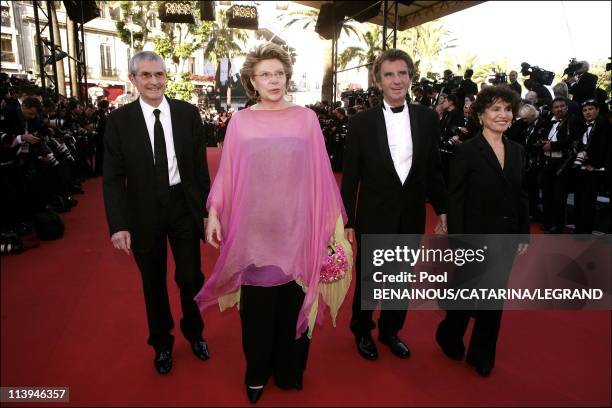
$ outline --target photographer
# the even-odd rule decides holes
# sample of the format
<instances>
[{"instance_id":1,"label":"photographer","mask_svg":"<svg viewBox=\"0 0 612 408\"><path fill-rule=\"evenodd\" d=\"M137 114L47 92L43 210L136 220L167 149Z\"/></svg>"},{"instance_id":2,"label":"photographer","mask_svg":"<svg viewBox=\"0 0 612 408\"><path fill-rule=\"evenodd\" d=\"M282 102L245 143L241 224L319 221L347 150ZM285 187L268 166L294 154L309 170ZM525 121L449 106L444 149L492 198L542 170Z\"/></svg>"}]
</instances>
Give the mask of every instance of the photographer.
<instances>
[{"instance_id":1,"label":"photographer","mask_svg":"<svg viewBox=\"0 0 612 408\"><path fill-rule=\"evenodd\" d=\"M525 146L526 158L526 174L525 178L527 185L529 200L529 213L533 220L538 220L542 217L539 207L540 174L542 165L542 151L541 147L544 142L546 134L546 130L544 127L544 121L540 119L540 111L531 104L524 104L519 108L518 117L504 134L510 139Z\"/></svg>"},{"instance_id":2,"label":"photographer","mask_svg":"<svg viewBox=\"0 0 612 408\"><path fill-rule=\"evenodd\" d=\"M553 118L542 126L547 140L541 146L543 159L541 177L544 224L544 228L547 233L562 233L565 225L565 211L567 200L568 173L564 171L561 167L568 157L568 148L571 142L570 129L576 125L571 119L568 110L567 100L562 97L556 97L551 104Z\"/></svg>"},{"instance_id":3,"label":"photographer","mask_svg":"<svg viewBox=\"0 0 612 408\"><path fill-rule=\"evenodd\" d=\"M583 121L575 130L573 135L574 143L573 154L570 158L574 159L572 164L575 174L575 234L592 234L595 220L597 197L603 184L606 162L609 156L612 145L610 138L611 131L609 122L606 118L599 116L599 108L597 102L593 99L582 102L581 106Z\"/></svg>"},{"instance_id":4,"label":"photographer","mask_svg":"<svg viewBox=\"0 0 612 408\"><path fill-rule=\"evenodd\" d=\"M517 92L521 97L522 93L522 88L518 81L517 82L518 74L516 71L512 70L509 74L509 80L510 80L509 84L510 88Z\"/></svg>"},{"instance_id":5,"label":"photographer","mask_svg":"<svg viewBox=\"0 0 612 408\"><path fill-rule=\"evenodd\" d=\"M478 91L477 85L471 79L474 73L472 69L466 69L464 74L464 78L461 82L456 94L458 98L458 103L457 108L462 109L466 95L477 95Z\"/></svg>"},{"instance_id":6,"label":"photographer","mask_svg":"<svg viewBox=\"0 0 612 408\"><path fill-rule=\"evenodd\" d=\"M573 95L573 100L580 104L587 100L596 98L596 93L595 93L598 77L595 75L588 72L589 68L588 62L571 60L570 63L563 73L568 76L565 80L569 88L569 93Z\"/></svg>"}]
</instances>

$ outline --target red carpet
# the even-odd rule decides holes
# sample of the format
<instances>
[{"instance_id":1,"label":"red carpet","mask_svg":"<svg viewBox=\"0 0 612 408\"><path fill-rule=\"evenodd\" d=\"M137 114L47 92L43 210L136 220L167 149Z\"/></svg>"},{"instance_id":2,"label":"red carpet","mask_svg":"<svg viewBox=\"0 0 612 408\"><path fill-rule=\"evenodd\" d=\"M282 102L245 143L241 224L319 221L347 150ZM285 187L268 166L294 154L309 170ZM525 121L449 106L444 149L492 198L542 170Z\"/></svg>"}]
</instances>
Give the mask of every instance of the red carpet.
<instances>
[{"instance_id":1,"label":"red carpet","mask_svg":"<svg viewBox=\"0 0 612 408\"><path fill-rule=\"evenodd\" d=\"M101 195L101 181L98 177L85 183L79 206L63 216L67 231L63 239L43 244L22 254L2 257L1 386L69 386L71 406L224 406L248 405L243 388L244 367L238 315L235 310L223 313L211 310L205 314L205 336L211 349L211 359L204 363L194 357L175 327L174 369L163 378L152 367L153 352L146 344L146 318L139 273L132 259L113 249L108 236ZM409 360L399 360L383 346L379 346L380 358L375 362L366 361L357 355L353 338L348 328L351 302L348 298L341 312L337 329L328 322L315 330L303 391L283 392L270 383L258 405L265 406L510 406L610 406L611 328L609 311L505 311L498 345L497 364L490 378L482 379L467 364L452 361L443 356L434 341L434 331L443 313L436 311L410 311L402 335L414 353ZM176 326L180 317L178 293L170 268L169 285ZM203 271L209 275L217 253L210 246L203 246ZM211 148L209 155L211 169L217 169L218 151ZM431 213L428 226L434 226Z\"/></svg>"}]
</instances>

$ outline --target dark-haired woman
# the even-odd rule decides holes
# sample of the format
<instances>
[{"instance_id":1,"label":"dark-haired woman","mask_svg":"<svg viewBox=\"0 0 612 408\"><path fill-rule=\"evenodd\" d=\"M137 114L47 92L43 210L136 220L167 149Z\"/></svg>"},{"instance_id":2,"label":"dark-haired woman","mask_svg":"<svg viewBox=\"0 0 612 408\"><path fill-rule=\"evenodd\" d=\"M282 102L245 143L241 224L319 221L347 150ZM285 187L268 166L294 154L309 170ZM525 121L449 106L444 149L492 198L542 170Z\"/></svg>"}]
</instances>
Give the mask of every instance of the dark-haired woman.
<instances>
[{"instance_id":1,"label":"dark-haired woman","mask_svg":"<svg viewBox=\"0 0 612 408\"><path fill-rule=\"evenodd\" d=\"M481 90L471 108L483 127L474 137L456 147L450 170L448 228L449 234L474 234L469 236L489 244L484 264L467 266L456 271L454 287L466 283L472 287L498 287L506 285L515 255L524 253L527 247L526 243L529 231L528 198L524 188L524 148L503 135L518 108L519 98L515 92L505 86L491 86ZM441 322L436 333L436 339L446 356L461 361L466 353L463 339L470 317L474 317L474 327L466 357L466 361L475 368L479 375L488 376L494 366L497 340L501 321L503 302L481 302L453 306L447 311L445 319Z\"/></svg>"}]
</instances>

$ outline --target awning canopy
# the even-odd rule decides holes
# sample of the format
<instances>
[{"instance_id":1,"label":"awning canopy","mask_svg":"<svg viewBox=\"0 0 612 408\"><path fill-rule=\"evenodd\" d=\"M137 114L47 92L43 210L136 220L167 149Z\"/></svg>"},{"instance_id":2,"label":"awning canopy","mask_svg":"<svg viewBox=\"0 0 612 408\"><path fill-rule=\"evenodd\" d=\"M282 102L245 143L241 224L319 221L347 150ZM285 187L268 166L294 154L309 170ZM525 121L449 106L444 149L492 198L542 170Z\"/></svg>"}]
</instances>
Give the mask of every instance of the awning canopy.
<instances>
[{"instance_id":1,"label":"awning canopy","mask_svg":"<svg viewBox=\"0 0 612 408\"><path fill-rule=\"evenodd\" d=\"M483 1L417 1L398 1L398 21L397 30L402 31L474 6L485 2ZM383 26L383 1L350 1L350 3L363 3L365 8L374 3L380 3L374 7L378 9L378 14L367 21L367 22ZM296 3L315 8L320 9L322 4L329 3L339 3L331 1L293 1ZM393 26L393 1L389 1L388 27Z\"/></svg>"}]
</instances>

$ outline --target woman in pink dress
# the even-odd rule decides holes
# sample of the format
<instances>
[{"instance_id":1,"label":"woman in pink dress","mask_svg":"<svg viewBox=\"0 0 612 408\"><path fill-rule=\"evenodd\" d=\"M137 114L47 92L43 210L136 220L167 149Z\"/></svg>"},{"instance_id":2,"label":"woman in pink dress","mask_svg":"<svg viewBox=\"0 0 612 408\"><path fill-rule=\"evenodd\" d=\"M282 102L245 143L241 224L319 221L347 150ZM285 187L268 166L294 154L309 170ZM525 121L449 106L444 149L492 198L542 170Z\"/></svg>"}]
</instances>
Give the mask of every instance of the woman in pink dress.
<instances>
[{"instance_id":1,"label":"woman in pink dress","mask_svg":"<svg viewBox=\"0 0 612 408\"><path fill-rule=\"evenodd\" d=\"M314 111L288 103L284 97L292 72L291 60L283 49L273 44L264 44L248 54L241 72L241 80L250 97L258 103L233 114L227 130L219 168L207 202L209 217L206 229L206 241L221 251L212 274L196 298L201 310L215 303L223 310L239 304L244 352L247 366L245 380L248 398L254 403L258 400L269 377L273 377L276 385L284 389L301 389L310 339L315 320L323 315L320 311L326 303L334 318L350 284L350 271L332 284L320 283L320 271L328 255L327 247L332 237L345 249L347 261L352 262L351 246L344 238L343 226L346 217L335 178L332 172L318 120Z\"/></svg>"}]
</instances>

